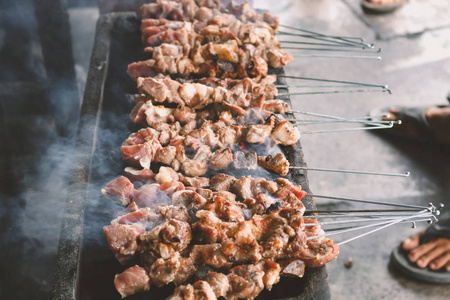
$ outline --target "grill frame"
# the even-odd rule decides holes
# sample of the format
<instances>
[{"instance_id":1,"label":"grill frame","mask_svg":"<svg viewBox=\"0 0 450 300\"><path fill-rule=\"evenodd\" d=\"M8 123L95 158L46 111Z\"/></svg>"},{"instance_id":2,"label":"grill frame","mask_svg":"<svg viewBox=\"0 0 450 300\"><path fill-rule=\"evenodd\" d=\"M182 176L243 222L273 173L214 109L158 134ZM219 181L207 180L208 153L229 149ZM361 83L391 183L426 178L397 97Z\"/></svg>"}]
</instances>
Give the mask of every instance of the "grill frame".
<instances>
[{"instance_id":1,"label":"grill frame","mask_svg":"<svg viewBox=\"0 0 450 300\"><path fill-rule=\"evenodd\" d=\"M66 299L92 299L105 298L120 299L120 295L114 291L113 280L114 274L122 269L102 238L101 226L108 224L113 217L115 207L108 207L101 213L103 217L110 218L105 223L93 221L95 215L106 199L101 199L100 188L113 176L119 176L124 163L116 164L117 152L104 160L105 153L108 149L103 138L105 124L111 124L116 113L127 119L131 103L114 103L110 95L117 95L117 99L125 99L125 93L135 93L135 83L131 81L126 73L126 64L145 59L145 54L140 43L139 20L135 13L126 13L110 13L101 16L97 23L95 39L80 116L80 120L76 142L76 152L65 210L63 218L57 259L53 295L53 300ZM331 299L326 266L318 268L307 268L303 278L283 278L270 292L265 291L256 299ZM281 147L292 166L306 166L300 141L293 146ZM291 180L310 193L306 171L290 170ZM132 296L126 299L160 299L170 291L170 286L149 293ZM316 210L314 199L308 196L302 200L308 210ZM111 167L109 171L99 171L100 164L99 159L103 163L116 165ZM271 69L270 73L279 75L284 74L284 69ZM129 119L126 130L135 131ZM118 140L129 135L126 131L119 134ZM285 84L285 80L280 77L276 84ZM291 104L288 96L279 98ZM120 153L120 142L116 147ZM280 89L282 93L288 91Z\"/></svg>"}]
</instances>

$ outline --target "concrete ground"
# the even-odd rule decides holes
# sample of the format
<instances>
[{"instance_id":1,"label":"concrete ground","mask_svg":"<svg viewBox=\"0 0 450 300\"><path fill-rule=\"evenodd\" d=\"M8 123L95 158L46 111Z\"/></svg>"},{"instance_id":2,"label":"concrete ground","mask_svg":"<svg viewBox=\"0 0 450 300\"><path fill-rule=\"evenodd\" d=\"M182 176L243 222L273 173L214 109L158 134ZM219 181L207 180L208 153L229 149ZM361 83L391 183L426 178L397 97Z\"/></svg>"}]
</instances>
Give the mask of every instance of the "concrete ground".
<instances>
[{"instance_id":1,"label":"concrete ground","mask_svg":"<svg viewBox=\"0 0 450 300\"><path fill-rule=\"evenodd\" d=\"M266 9L280 17L281 23L313 31L332 35L361 37L381 48L382 61L375 60L316 58L299 57L285 69L288 75L390 85L391 93L366 93L292 96L293 109L342 117L353 117L364 116L373 109L394 105L423 105L446 104L446 96L450 89L450 20L448 16L450 6L447 0L434 1L412 0L399 10L387 15L370 15L362 11L359 0L306 0L302 1L278 0L275 8L272 1L256 1L254 6ZM409 178L316 172L310 171L308 175L312 192L316 194L411 204L444 203L450 206L450 150L386 137L367 131L354 131L350 132L311 134L301 136L306 160L310 167L388 172L393 173L412 172ZM328 264L332 299L450 299L450 287L422 283L405 278L388 269L389 256L392 249L408 236L420 230L424 225L412 230L410 224L400 224L341 246L340 254L336 260ZM375 208L375 206L352 205L347 202L327 201L316 199L320 209L340 209ZM330 126L326 127L305 126L300 131L335 128ZM348 270L344 265L350 257L354 264ZM334 238L336 242L349 238L352 234ZM290 84L305 84L305 81L290 80ZM280 40L289 40L284 35ZM310 54L320 54L311 50Z\"/></svg>"}]
</instances>

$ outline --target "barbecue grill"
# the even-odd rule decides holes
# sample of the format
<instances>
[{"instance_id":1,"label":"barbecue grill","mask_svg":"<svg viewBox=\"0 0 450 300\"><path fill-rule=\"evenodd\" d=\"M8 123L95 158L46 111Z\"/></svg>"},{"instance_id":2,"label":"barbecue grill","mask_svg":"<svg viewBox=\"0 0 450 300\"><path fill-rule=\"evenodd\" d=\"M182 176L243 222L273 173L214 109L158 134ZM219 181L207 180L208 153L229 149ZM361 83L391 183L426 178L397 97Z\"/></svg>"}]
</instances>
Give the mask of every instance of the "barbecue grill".
<instances>
[{"instance_id":1,"label":"barbecue grill","mask_svg":"<svg viewBox=\"0 0 450 300\"><path fill-rule=\"evenodd\" d=\"M108 247L102 230L121 208L117 204L105 199L99 191L108 182L122 172L124 165L120 151L120 146L130 133L137 130L136 125L132 124L128 115L134 105L125 95L135 93L136 85L126 74L127 64L144 59L139 28L140 20L134 13L110 13L100 17L97 24L95 40L81 113L77 139L77 152L62 226L55 279L53 299L121 299L113 284L114 275L123 270ZM324 266L319 268L308 268L303 278L284 278L269 291L262 292L257 299L330 299L326 268ZM293 146L280 147L292 166L306 167L300 140ZM171 285L145 293L131 296L126 299L163 299L169 295L173 288ZM310 194L307 174L302 170L292 169L288 178ZM302 200L308 210L316 210L314 199L307 196ZM271 69L271 74L284 75L283 69ZM285 79L279 78L277 84L286 85ZM279 97L290 104L289 96ZM280 89L280 94L288 91Z\"/></svg>"}]
</instances>

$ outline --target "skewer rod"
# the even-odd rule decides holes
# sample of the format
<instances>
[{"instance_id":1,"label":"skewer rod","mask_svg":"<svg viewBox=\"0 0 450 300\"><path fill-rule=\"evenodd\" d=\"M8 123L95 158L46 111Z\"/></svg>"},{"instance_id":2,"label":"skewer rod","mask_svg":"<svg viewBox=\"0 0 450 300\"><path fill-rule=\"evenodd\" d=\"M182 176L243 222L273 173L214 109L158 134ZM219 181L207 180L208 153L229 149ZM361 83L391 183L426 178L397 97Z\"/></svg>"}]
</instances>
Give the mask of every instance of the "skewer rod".
<instances>
[{"instance_id":1,"label":"skewer rod","mask_svg":"<svg viewBox=\"0 0 450 300\"><path fill-rule=\"evenodd\" d=\"M310 227L319 225L322 226L333 225L344 224L353 223L370 222L386 220L395 220L399 218L394 218L390 217L392 218L384 218L364 219L353 220L333 221L326 222L312 223L307 223L303 225L306 227ZM414 222L422 222L426 221L428 222L433 220L431 218L428 218L424 219L414 220ZM413 221L404 221L401 223L408 223ZM329 229L328 229L326 230L331 230Z\"/></svg>"},{"instance_id":2,"label":"skewer rod","mask_svg":"<svg viewBox=\"0 0 450 300\"><path fill-rule=\"evenodd\" d=\"M291 93L280 93L276 95L279 96L286 96L301 95L320 94L329 94L348 93L352 93L371 92L389 92L391 95L391 91L388 89L380 89L382 90L376 89L365 89L361 90L347 90L339 91L341 90L331 91L309 92Z\"/></svg>"},{"instance_id":3,"label":"skewer rod","mask_svg":"<svg viewBox=\"0 0 450 300\"><path fill-rule=\"evenodd\" d=\"M283 75L279 75L278 77L293 79L307 80L312 81L330 82L337 83L350 84L354 84L366 86L377 87L381 87L387 89L388 89L388 86L386 85L382 85L368 84L364 83L347 81L335 80L326 79L314 78L297 76Z\"/></svg>"},{"instance_id":4,"label":"skewer rod","mask_svg":"<svg viewBox=\"0 0 450 300\"><path fill-rule=\"evenodd\" d=\"M291 54L295 57L305 57L324 58L335 58L354 59L375 59L379 61L380 61L383 59L379 56L354 56L336 55L323 55L305 54Z\"/></svg>"},{"instance_id":5,"label":"skewer rod","mask_svg":"<svg viewBox=\"0 0 450 300\"><path fill-rule=\"evenodd\" d=\"M412 217L407 217L387 224L379 228L374 229L368 232L361 234L357 236L341 242L336 245L340 246L344 244L357 239L361 237L363 237L370 234L388 227L396 224L404 220L412 219L410 218Z\"/></svg>"},{"instance_id":6,"label":"skewer rod","mask_svg":"<svg viewBox=\"0 0 450 300\"><path fill-rule=\"evenodd\" d=\"M322 133L341 132L353 131L366 130L385 129L394 127L393 126L393 123L388 126L383 125L370 127L360 127L344 129L332 129L328 130L308 131L303 131L299 133L303 134L309 134Z\"/></svg>"},{"instance_id":7,"label":"skewer rod","mask_svg":"<svg viewBox=\"0 0 450 300\"><path fill-rule=\"evenodd\" d=\"M360 171L346 170L336 169L320 168L300 167L288 167L291 169L300 169L314 171L336 172L341 173L365 174L370 175L374 175L393 176L404 177L408 177L410 176L410 172L402 173L390 173L380 172ZM341 200L345 200L343 197L342 199L338 199ZM330 199L334 199L331 196Z\"/></svg>"},{"instance_id":8,"label":"skewer rod","mask_svg":"<svg viewBox=\"0 0 450 300\"><path fill-rule=\"evenodd\" d=\"M280 46L281 49L296 50L300 50L305 51L303 50L310 51L320 51L339 52L359 53L379 53L381 52L381 48L379 48L376 50L366 50L362 49L360 50L342 49L322 48L299 47L284 46Z\"/></svg>"},{"instance_id":9,"label":"skewer rod","mask_svg":"<svg viewBox=\"0 0 450 300\"><path fill-rule=\"evenodd\" d=\"M281 27L287 28L289 29L307 33L312 34L316 36L320 36L322 37L336 39L344 41L350 43L363 45L371 48L374 45L370 44L366 44L362 42L364 41L362 38L350 37L334 36L326 35L319 33L302 29L296 28L291 26L283 25L278 25ZM361 42L352 41L352 40L360 40Z\"/></svg>"},{"instance_id":10,"label":"skewer rod","mask_svg":"<svg viewBox=\"0 0 450 300\"><path fill-rule=\"evenodd\" d=\"M387 227L398 223L404 220L408 220L417 217L417 216L410 216L408 217L400 218L396 220L392 221L386 221L374 224L359 226L347 229L340 230L333 232L326 233L315 236L308 237L307 240L315 239L317 238L335 235L337 234L346 233L358 230L370 228L379 226L383 226L380 228L375 229L377 230L373 230L365 234L368 234ZM427 217L431 216L431 212L424 211L418 216L422 217ZM350 241L356 238L354 238L347 240ZM364 236L365 235L361 235L357 237Z\"/></svg>"},{"instance_id":11,"label":"skewer rod","mask_svg":"<svg viewBox=\"0 0 450 300\"><path fill-rule=\"evenodd\" d=\"M382 205L400 207L404 207L420 209L427 209L427 207L414 205L406 204L399 204L387 202L377 201L365 200L361 199L349 198L340 197L328 196L322 195L310 194L310 196L318 198L328 199L344 201L355 202L371 204Z\"/></svg>"}]
</instances>

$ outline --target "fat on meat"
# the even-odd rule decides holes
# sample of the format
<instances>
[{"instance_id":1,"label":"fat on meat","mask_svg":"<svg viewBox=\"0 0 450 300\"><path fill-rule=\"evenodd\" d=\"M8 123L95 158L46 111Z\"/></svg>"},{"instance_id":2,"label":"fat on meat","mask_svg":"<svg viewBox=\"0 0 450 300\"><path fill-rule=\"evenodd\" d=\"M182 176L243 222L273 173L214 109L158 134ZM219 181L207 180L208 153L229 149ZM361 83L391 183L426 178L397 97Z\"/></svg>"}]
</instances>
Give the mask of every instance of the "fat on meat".
<instances>
[{"instance_id":1,"label":"fat on meat","mask_svg":"<svg viewBox=\"0 0 450 300\"><path fill-rule=\"evenodd\" d=\"M143 268L136 265L136 266L126 269L123 273L115 275L114 284L118 292L121 294L122 298L132 295L139 292L146 291L150 290L151 281L147 271Z\"/></svg>"}]
</instances>

